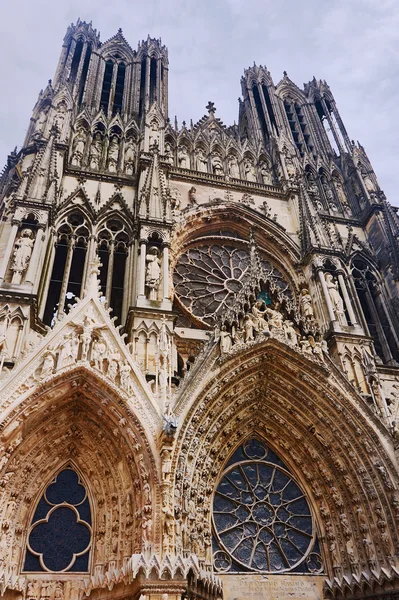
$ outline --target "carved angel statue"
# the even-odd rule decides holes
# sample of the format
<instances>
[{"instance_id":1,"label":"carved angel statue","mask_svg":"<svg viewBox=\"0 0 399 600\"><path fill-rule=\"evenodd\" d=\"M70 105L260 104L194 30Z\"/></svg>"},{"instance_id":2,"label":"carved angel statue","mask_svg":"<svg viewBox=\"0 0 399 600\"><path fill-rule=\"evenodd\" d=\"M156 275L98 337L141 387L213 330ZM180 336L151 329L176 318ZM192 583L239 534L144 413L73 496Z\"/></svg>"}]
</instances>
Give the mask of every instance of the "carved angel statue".
<instances>
[{"instance_id":1,"label":"carved angel statue","mask_svg":"<svg viewBox=\"0 0 399 600\"><path fill-rule=\"evenodd\" d=\"M71 164L74 166L81 166L84 153L86 138L86 132L84 128L80 128L75 137L73 144L72 157Z\"/></svg>"},{"instance_id":2,"label":"carved angel statue","mask_svg":"<svg viewBox=\"0 0 399 600\"><path fill-rule=\"evenodd\" d=\"M34 243L34 235L32 229L23 229L20 236L15 244L14 257L12 265L11 270L23 273L27 267L29 263L31 256Z\"/></svg>"},{"instance_id":3,"label":"carved angel statue","mask_svg":"<svg viewBox=\"0 0 399 600\"><path fill-rule=\"evenodd\" d=\"M156 292L158 289L160 281L160 260L158 254L158 250L155 246L150 248L146 256L146 265L147 263L145 281L146 285L150 290L150 299L155 300L156 298Z\"/></svg>"},{"instance_id":4,"label":"carved angel statue","mask_svg":"<svg viewBox=\"0 0 399 600\"><path fill-rule=\"evenodd\" d=\"M334 313L337 318L344 314L344 309L343 302L338 290L338 286L337 282L335 282L333 277L330 273L326 273L325 278L326 283L328 292L332 303Z\"/></svg>"}]
</instances>

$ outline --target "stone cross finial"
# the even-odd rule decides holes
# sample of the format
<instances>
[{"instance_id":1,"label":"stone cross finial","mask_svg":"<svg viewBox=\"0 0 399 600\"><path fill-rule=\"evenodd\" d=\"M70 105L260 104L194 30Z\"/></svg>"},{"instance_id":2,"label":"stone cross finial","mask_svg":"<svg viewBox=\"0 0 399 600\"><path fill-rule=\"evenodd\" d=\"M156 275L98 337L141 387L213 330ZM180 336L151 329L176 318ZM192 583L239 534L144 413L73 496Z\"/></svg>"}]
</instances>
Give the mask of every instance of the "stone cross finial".
<instances>
[{"instance_id":1,"label":"stone cross finial","mask_svg":"<svg viewBox=\"0 0 399 600\"><path fill-rule=\"evenodd\" d=\"M214 114L216 112L216 108L215 107L214 102L208 101L206 108L208 110L209 114Z\"/></svg>"}]
</instances>

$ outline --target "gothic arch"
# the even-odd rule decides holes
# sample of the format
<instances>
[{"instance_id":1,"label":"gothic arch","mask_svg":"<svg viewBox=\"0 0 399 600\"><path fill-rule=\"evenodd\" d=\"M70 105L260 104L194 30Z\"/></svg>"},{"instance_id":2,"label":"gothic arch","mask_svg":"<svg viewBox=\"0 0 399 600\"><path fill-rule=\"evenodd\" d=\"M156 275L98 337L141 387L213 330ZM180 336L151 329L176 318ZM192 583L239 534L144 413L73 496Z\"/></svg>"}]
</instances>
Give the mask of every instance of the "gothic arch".
<instances>
[{"instance_id":1,"label":"gothic arch","mask_svg":"<svg viewBox=\"0 0 399 600\"><path fill-rule=\"evenodd\" d=\"M210 531L211 498L220 474L230 455L249 435L259 435L278 453L299 479L315 512L326 571L330 577L341 579L355 564L364 569L374 568L397 548L399 542L396 525L398 497L393 455L387 455L383 429L366 405L331 364L317 366L279 343L271 340L251 350L245 350L232 357L217 359L217 351L211 352L201 366L192 369L184 385L176 412L182 422L173 457L176 471L175 486L175 502L186 512L185 505L192 500L199 524L203 529L201 547L196 549L200 555L206 551L206 536ZM198 378L206 380L200 394L195 393L194 383ZM370 432L369 418L373 421L373 433Z\"/></svg>"}]
</instances>

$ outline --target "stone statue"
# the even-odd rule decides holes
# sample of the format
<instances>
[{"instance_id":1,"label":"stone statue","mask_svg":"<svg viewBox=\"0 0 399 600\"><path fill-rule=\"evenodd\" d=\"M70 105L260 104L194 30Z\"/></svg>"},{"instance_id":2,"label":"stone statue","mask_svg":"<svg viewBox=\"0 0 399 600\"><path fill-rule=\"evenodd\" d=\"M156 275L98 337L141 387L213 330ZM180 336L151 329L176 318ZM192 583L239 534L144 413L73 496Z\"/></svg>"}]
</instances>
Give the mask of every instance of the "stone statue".
<instances>
[{"instance_id":1,"label":"stone statue","mask_svg":"<svg viewBox=\"0 0 399 600\"><path fill-rule=\"evenodd\" d=\"M152 119L150 125L149 144L149 148L150 150L154 148L154 147L158 147L159 149L160 141L160 134L159 125L156 119Z\"/></svg>"},{"instance_id":2,"label":"stone statue","mask_svg":"<svg viewBox=\"0 0 399 600\"><path fill-rule=\"evenodd\" d=\"M196 165L197 171L202 172L208 172L208 162L206 157L202 148L199 148L196 155Z\"/></svg>"},{"instance_id":3,"label":"stone statue","mask_svg":"<svg viewBox=\"0 0 399 600\"><path fill-rule=\"evenodd\" d=\"M249 159L246 159L244 163L244 175L246 180L250 182L255 182L257 181L254 167L252 163Z\"/></svg>"},{"instance_id":4,"label":"stone statue","mask_svg":"<svg viewBox=\"0 0 399 600\"><path fill-rule=\"evenodd\" d=\"M130 394L131 390L131 382L130 371L131 373L130 365L126 362L120 366L120 385L123 390L127 393Z\"/></svg>"},{"instance_id":5,"label":"stone statue","mask_svg":"<svg viewBox=\"0 0 399 600\"><path fill-rule=\"evenodd\" d=\"M117 171L119 152L119 144L117 136L113 136L110 142L108 150L108 168L109 172L115 173Z\"/></svg>"},{"instance_id":6,"label":"stone statue","mask_svg":"<svg viewBox=\"0 0 399 600\"><path fill-rule=\"evenodd\" d=\"M81 166L84 154L85 145L86 139L86 132L84 128L80 128L76 135L74 139L72 153L72 158L71 162L72 166Z\"/></svg>"},{"instance_id":7,"label":"stone statue","mask_svg":"<svg viewBox=\"0 0 399 600\"><path fill-rule=\"evenodd\" d=\"M57 128L59 132L60 139L62 139L67 109L65 102L60 102L57 106L57 113L55 118L54 123Z\"/></svg>"},{"instance_id":8,"label":"stone statue","mask_svg":"<svg viewBox=\"0 0 399 600\"><path fill-rule=\"evenodd\" d=\"M79 345L79 340L74 334L70 334L72 335L64 341L62 349L62 367L66 367L76 363L78 357Z\"/></svg>"},{"instance_id":9,"label":"stone statue","mask_svg":"<svg viewBox=\"0 0 399 600\"><path fill-rule=\"evenodd\" d=\"M193 186L192 186L189 191L189 201L190 205L195 205L197 204L196 197L196 188Z\"/></svg>"},{"instance_id":10,"label":"stone statue","mask_svg":"<svg viewBox=\"0 0 399 600\"><path fill-rule=\"evenodd\" d=\"M253 317L255 329L256 333L265 333L270 334L268 322L264 319L265 311L261 309L264 305L263 300L258 300L254 305L251 310Z\"/></svg>"},{"instance_id":11,"label":"stone statue","mask_svg":"<svg viewBox=\"0 0 399 600\"><path fill-rule=\"evenodd\" d=\"M107 347L104 338L99 338L93 342L92 351L92 359L94 363L95 368L103 373L104 360L106 357Z\"/></svg>"},{"instance_id":12,"label":"stone statue","mask_svg":"<svg viewBox=\"0 0 399 600\"><path fill-rule=\"evenodd\" d=\"M272 309L268 307L267 306L265 311L268 317L268 321L269 325L270 328L275 329L281 330L283 327L283 318L282 314L278 310L280 306L279 303L276 303L275 309Z\"/></svg>"},{"instance_id":13,"label":"stone statue","mask_svg":"<svg viewBox=\"0 0 399 600\"><path fill-rule=\"evenodd\" d=\"M228 173L230 177L239 179L240 175L238 163L236 157L232 155L230 155L228 159Z\"/></svg>"},{"instance_id":14,"label":"stone statue","mask_svg":"<svg viewBox=\"0 0 399 600\"><path fill-rule=\"evenodd\" d=\"M134 141L132 137L129 137L126 142L124 154L124 167L126 175L131 175L134 173L135 165L135 154Z\"/></svg>"},{"instance_id":15,"label":"stone statue","mask_svg":"<svg viewBox=\"0 0 399 600\"><path fill-rule=\"evenodd\" d=\"M155 246L150 248L146 256L146 265L147 263L145 281L146 286L150 289L150 300L156 300L156 293L159 287L160 279L160 260L158 254L158 250Z\"/></svg>"},{"instance_id":16,"label":"stone statue","mask_svg":"<svg viewBox=\"0 0 399 600\"><path fill-rule=\"evenodd\" d=\"M364 184L366 189L369 193L371 192L375 192L375 186L370 176L371 173L368 171L366 169L363 165L360 169Z\"/></svg>"},{"instance_id":17,"label":"stone statue","mask_svg":"<svg viewBox=\"0 0 399 600\"><path fill-rule=\"evenodd\" d=\"M312 304L312 299L308 289L304 287L301 291L300 302L300 310L305 319L310 320L314 318L314 312Z\"/></svg>"},{"instance_id":18,"label":"stone statue","mask_svg":"<svg viewBox=\"0 0 399 600\"><path fill-rule=\"evenodd\" d=\"M271 172L266 162L262 162L260 165L260 173L262 178L262 182L267 185L271 185L272 181Z\"/></svg>"},{"instance_id":19,"label":"stone statue","mask_svg":"<svg viewBox=\"0 0 399 600\"><path fill-rule=\"evenodd\" d=\"M179 148L178 153L178 167L183 168L189 168L190 166L189 161L189 157L187 149L184 145Z\"/></svg>"},{"instance_id":20,"label":"stone statue","mask_svg":"<svg viewBox=\"0 0 399 600\"><path fill-rule=\"evenodd\" d=\"M44 131L48 115L50 109L50 105L48 103L42 110L40 113L36 122L35 129L35 135L41 135Z\"/></svg>"},{"instance_id":21,"label":"stone statue","mask_svg":"<svg viewBox=\"0 0 399 600\"><path fill-rule=\"evenodd\" d=\"M254 339L254 334L255 324L251 316L252 315L247 314L244 319L245 338L245 342L253 341Z\"/></svg>"},{"instance_id":22,"label":"stone statue","mask_svg":"<svg viewBox=\"0 0 399 600\"><path fill-rule=\"evenodd\" d=\"M224 354L230 351L232 347L232 338L231 334L227 331L226 326L223 325L221 328L220 335L220 346L221 354Z\"/></svg>"},{"instance_id":23,"label":"stone statue","mask_svg":"<svg viewBox=\"0 0 399 600\"><path fill-rule=\"evenodd\" d=\"M165 150L164 152L167 162L172 165L174 164L173 150L171 144L168 142L166 142L165 145Z\"/></svg>"},{"instance_id":24,"label":"stone statue","mask_svg":"<svg viewBox=\"0 0 399 600\"><path fill-rule=\"evenodd\" d=\"M100 133L96 133L93 140L90 151L90 168L97 171L100 167L102 151L102 138Z\"/></svg>"},{"instance_id":25,"label":"stone statue","mask_svg":"<svg viewBox=\"0 0 399 600\"><path fill-rule=\"evenodd\" d=\"M223 175L224 173L223 167L222 160L219 154L215 153L212 157L212 169L214 174L219 175Z\"/></svg>"},{"instance_id":26,"label":"stone statue","mask_svg":"<svg viewBox=\"0 0 399 600\"><path fill-rule=\"evenodd\" d=\"M326 283L328 292L332 303L334 313L337 318L344 314L344 309L343 302L338 290L338 286L337 282L335 282L331 273L326 273L325 278Z\"/></svg>"},{"instance_id":27,"label":"stone statue","mask_svg":"<svg viewBox=\"0 0 399 600\"><path fill-rule=\"evenodd\" d=\"M283 323L284 332L289 342L290 343L294 346L298 346L298 335L293 325L293 321L288 320Z\"/></svg>"},{"instance_id":28,"label":"stone statue","mask_svg":"<svg viewBox=\"0 0 399 600\"><path fill-rule=\"evenodd\" d=\"M53 352L51 351L47 351L44 356L44 358L40 374L41 378L43 378L47 377L53 373L55 365L55 357Z\"/></svg>"},{"instance_id":29,"label":"stone statue","mask_svg":"<svg viewBox=\"0 0 399 600\"><path fill-rule=\"evenodd\" d=\"M34 242L34 235L32 229L23 229L18 239L15 244L14 256L13 261L11 268L15 275L19 274L19 281L14 281L13 277L13 283L19 283L21 278L22 273L26 270L30 260L33 248Z\"/></svg>"}]
</instances>

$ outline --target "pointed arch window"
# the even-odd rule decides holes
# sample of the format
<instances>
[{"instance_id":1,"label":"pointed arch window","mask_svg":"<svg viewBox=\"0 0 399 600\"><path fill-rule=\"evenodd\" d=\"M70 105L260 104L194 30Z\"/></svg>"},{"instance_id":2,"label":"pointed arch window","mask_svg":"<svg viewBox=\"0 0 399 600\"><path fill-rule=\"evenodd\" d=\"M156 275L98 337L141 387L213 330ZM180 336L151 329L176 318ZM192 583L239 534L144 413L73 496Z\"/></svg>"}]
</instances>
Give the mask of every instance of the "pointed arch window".
<instances>
[{"instance_id":1,"label":"pointed arch window","mask_svg":"<svg viewBox=\"0 0 399 600\"><path fill-rule=\"evenodd\" d=\"M288 98L284 98L284 107L288 121L294 141L302 157L305 150L313 153L313 146L303 112L302 107L296 102L292 101Z\"/></svg>"},{"instance_id":2,"label":"pointed arch window","mask_svg":"<svg viewBox=\"0 0 399 600\"><path fill-rule=\"evenodd\" d=\"M78 71L81 57L83 49L83 39L82 41L81 39L77 41L71 65L70 76L70 81L72 85L74 84Z\"/></svg>"},{"instance_id":3,"label":"pointed arch window","mask_svg":"<svg viewBox=\"0 0 399 600\"><path fill-rule=\"evenodd\" d=\"M323 571L322 561L313 518L306 496L283 461L262 441L252 437L239 447L228 462L215 492L213 504L213 557L215 570L219 572L286 572L319 573Z\"/></svg>"},{"instance_id":4,"label":"pointed arch window","mask_svg":"<svg viewBox=\"0 0 399 600\"><path fill-rule=\"evenodd\" d=\"M91 512L87 491L78 474L71 467L67 467L57 474L46 488L36 508L28 533L24 567L24 572L88 572L89 558L92 539Z\"/></svg>"},{"instance_id":5,"label":"pointed arch window","mask_svg":"<svg viewBox=\"0 0 399 600\"><path fill-rule=\"evenodd\" d=\"M101 95L100 106L103 110L106 116L108 114L109 102L112 83L114 66L114 63L111 59L106 62L105 68Z\"/></svg>"},{"instance_id":6,"label":"pointed arch window","mask_svg":"<svg viewBox=\"0 0 399 600\"><path fill-rule=\"evenodd\" d=\"M118 113L122 113L125 79L126 65L121 61L118 65L116 80L114 97L113 110L113 115Z\"/></svg>"}]
</instances>

